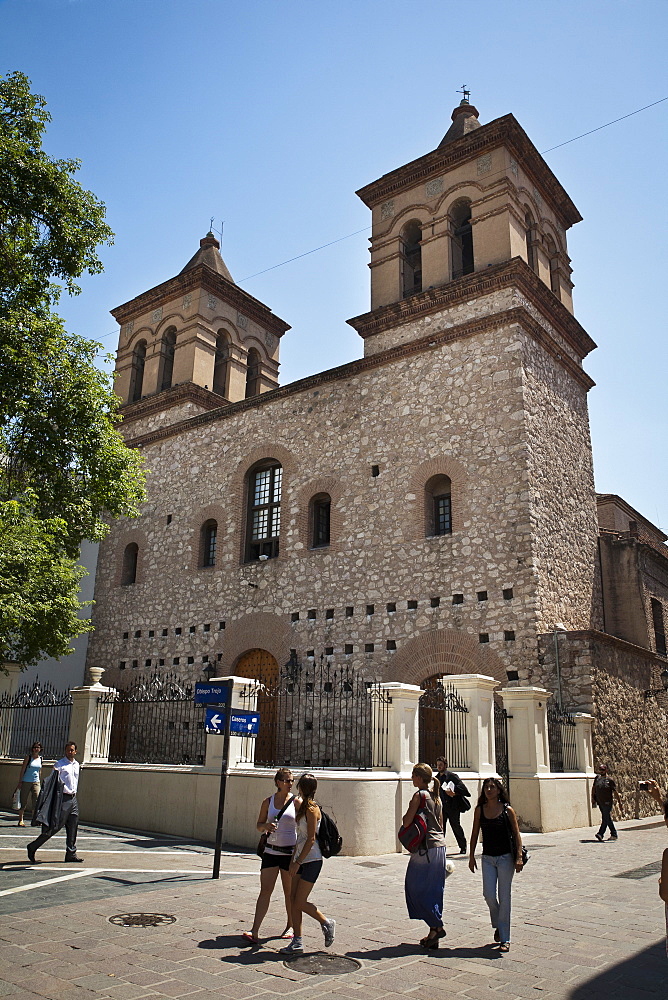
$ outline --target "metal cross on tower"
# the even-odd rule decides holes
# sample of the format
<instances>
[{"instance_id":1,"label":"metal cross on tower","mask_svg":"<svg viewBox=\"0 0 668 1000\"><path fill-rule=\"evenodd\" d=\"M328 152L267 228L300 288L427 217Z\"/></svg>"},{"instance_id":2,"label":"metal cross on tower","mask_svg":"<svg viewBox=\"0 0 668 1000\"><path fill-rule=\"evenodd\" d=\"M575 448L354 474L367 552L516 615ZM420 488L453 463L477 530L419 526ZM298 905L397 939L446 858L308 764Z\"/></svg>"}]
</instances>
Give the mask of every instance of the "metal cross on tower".
<instances>
[{"instance_id":1,"label":"metal cross on tower","mask_svg":"<svg viewBox=\"0 0 668 1000\"><path fill-rule=\"evenodd\" d=\"M470 91L466 88L466 84L462 84L462 88L456 92L459 93L463 93L463 102L469 103Z\"/></svg>"}]
</instances>

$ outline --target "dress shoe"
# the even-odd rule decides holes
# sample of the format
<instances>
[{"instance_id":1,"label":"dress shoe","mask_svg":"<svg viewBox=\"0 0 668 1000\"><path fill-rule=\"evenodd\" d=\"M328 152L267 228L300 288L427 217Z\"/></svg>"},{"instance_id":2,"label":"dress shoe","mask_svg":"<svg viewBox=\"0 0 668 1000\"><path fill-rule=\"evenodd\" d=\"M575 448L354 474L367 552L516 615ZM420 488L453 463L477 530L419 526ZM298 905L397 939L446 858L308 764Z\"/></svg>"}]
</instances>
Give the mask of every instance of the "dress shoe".
<instances>
[{"instance_id":1,"label":"dress shoe","mask_svg":"<svg viewBox=\"0 0 668 1000\"><path fill-rule=\"evenodd\" d=\"M27 854L29 859L31 863L35 863L36 858L35 857L35 849L32 844L28 844L26 848Z\"/></svg>"},{"instance_id":2,"label":"dress shoe","mask_svg":"<svg viewBox=\"0 0 668 1000\"><path fill-rule=\"evenodd\" d=\"M83 863L84 859L83 859L75 855L73 856L65 856L65 863Z\"/></svg>"}]
</instances>

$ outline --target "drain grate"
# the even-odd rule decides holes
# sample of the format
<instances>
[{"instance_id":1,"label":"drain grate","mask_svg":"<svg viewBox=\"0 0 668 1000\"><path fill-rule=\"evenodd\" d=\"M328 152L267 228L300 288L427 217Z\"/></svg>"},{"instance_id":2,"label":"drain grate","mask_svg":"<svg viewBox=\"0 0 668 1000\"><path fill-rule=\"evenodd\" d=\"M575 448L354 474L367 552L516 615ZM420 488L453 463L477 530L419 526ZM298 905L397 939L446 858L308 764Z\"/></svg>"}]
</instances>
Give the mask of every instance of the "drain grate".
<instances>
[{"instance_id":1,"label":"drain grate","mask_svg":"<svg viewBox=\"0 0 668 1000\"><path fill-rule=\"evenodd\" d=\"M118 926L133 927L154 927L171 924L176 921L176 916L162 913L141 913L134 913L118 914L109 918L109 922Z\"/></svg>"},{"instance_id":2,"label":"drain grate","mask_svg":"<svg viewBox=\"0 0 668 1000\"><path fill-rule=\"evenodd\" d=\"M662 862L660 861L656 861L639 868L634 869L614 875L613 877L639 880L661 872Z\"/></svg>"},{"instance_id":3,"label":"drain grate","mask_svg":"<svg viewBox=\"0 0 668 1000\"><path fill-rule=\"evenodd\" d=\"M373 861L363 862L355 863L357 866L371 868L385 867L386 865L382 863L372 862Z\"/></svg>"},{"instance_id":4,"label":"drain grate","mask_svg":"<svg viewBox=\"0 0 668 1000\"><path fill-rule=\"evenodd\" d=\"M317 952L311 954L299 956L294 959L283 962L286 967L308 975L340 975L356 971L361 968L361 962L347 957Z\"/></svg>"}]
</instances>

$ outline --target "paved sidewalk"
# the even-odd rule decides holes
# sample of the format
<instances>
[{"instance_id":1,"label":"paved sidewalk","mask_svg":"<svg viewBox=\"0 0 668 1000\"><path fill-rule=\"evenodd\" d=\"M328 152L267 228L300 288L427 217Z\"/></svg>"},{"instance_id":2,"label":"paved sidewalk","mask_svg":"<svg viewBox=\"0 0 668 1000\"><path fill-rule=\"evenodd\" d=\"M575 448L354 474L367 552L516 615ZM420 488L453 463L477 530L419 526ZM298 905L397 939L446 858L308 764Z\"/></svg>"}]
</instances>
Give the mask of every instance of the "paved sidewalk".
<instances>
[{"instance_id":1,"label":"paved sidewalk","mask_svg":"<svg viewBox=\"0 0 668 1000\"><path fill-rule=\"evenodd\" d=\"M465 859L455 858L456 870L446 883L446 947L424 953L415 943L425 932L425 926L407 919L402 892L406 856L330 859L312 897L325 912L337 919L337 937L331 952L358 960L360 969L338 976L308 975L297 971L277 953L284 942L269 936L258 950L243 948L239 932L249 928L257 891L258 858L237 853L224 855L220 882L210 880L210 846L112 831L83 830L80 845L85 867L62 864L61 848L37 855L44 863L31 867L25 858L26 835L19 836L7 817L0 829L0 995L16 1000L166 1000L241 1000L293 995L300 1000L383 1000L414 996L420 1000L541 998L567 1000L649 1000L668 997L668 959L665 952L664 913L657 889L658 863L668 838L664 825L655 820L619 824L620 841L598 844L589 829L526 837L533 855L527 868L514 882L512 948L507 956L494 949L479 874L470 874ZM140 911L173 915L176 922L150 928L115 926L108 919L117 914ZM305 917L305 950L325 954L318 925ZM283 912L278 890L263 929L267 935L280 933Z\"/></svg>"}]
</instances>

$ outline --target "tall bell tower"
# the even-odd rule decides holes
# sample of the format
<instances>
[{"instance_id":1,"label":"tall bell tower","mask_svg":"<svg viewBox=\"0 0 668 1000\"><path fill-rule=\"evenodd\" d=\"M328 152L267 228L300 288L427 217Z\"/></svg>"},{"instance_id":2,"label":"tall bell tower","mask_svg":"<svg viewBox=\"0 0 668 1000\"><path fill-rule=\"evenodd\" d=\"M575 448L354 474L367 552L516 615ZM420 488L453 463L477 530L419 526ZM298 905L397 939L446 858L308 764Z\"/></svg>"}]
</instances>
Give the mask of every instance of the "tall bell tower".
<instances>
[{"instance_id":1,"label":"tall bell tower","mask_svg":"<svg viewBox=\"0 0 668 1000\"><path fill-rule=\"evenodd\" d=\"M121 326L116 367L116 391L123 401L124 422L133 421L158 410L163 422L242 400L278 387L280 339L290 327L262 303L241 289L234 281L221 255L219 242L211 231L200 242L200 247L179 274L113 310L112 314Z\"/></svg>"}]
</instances>

